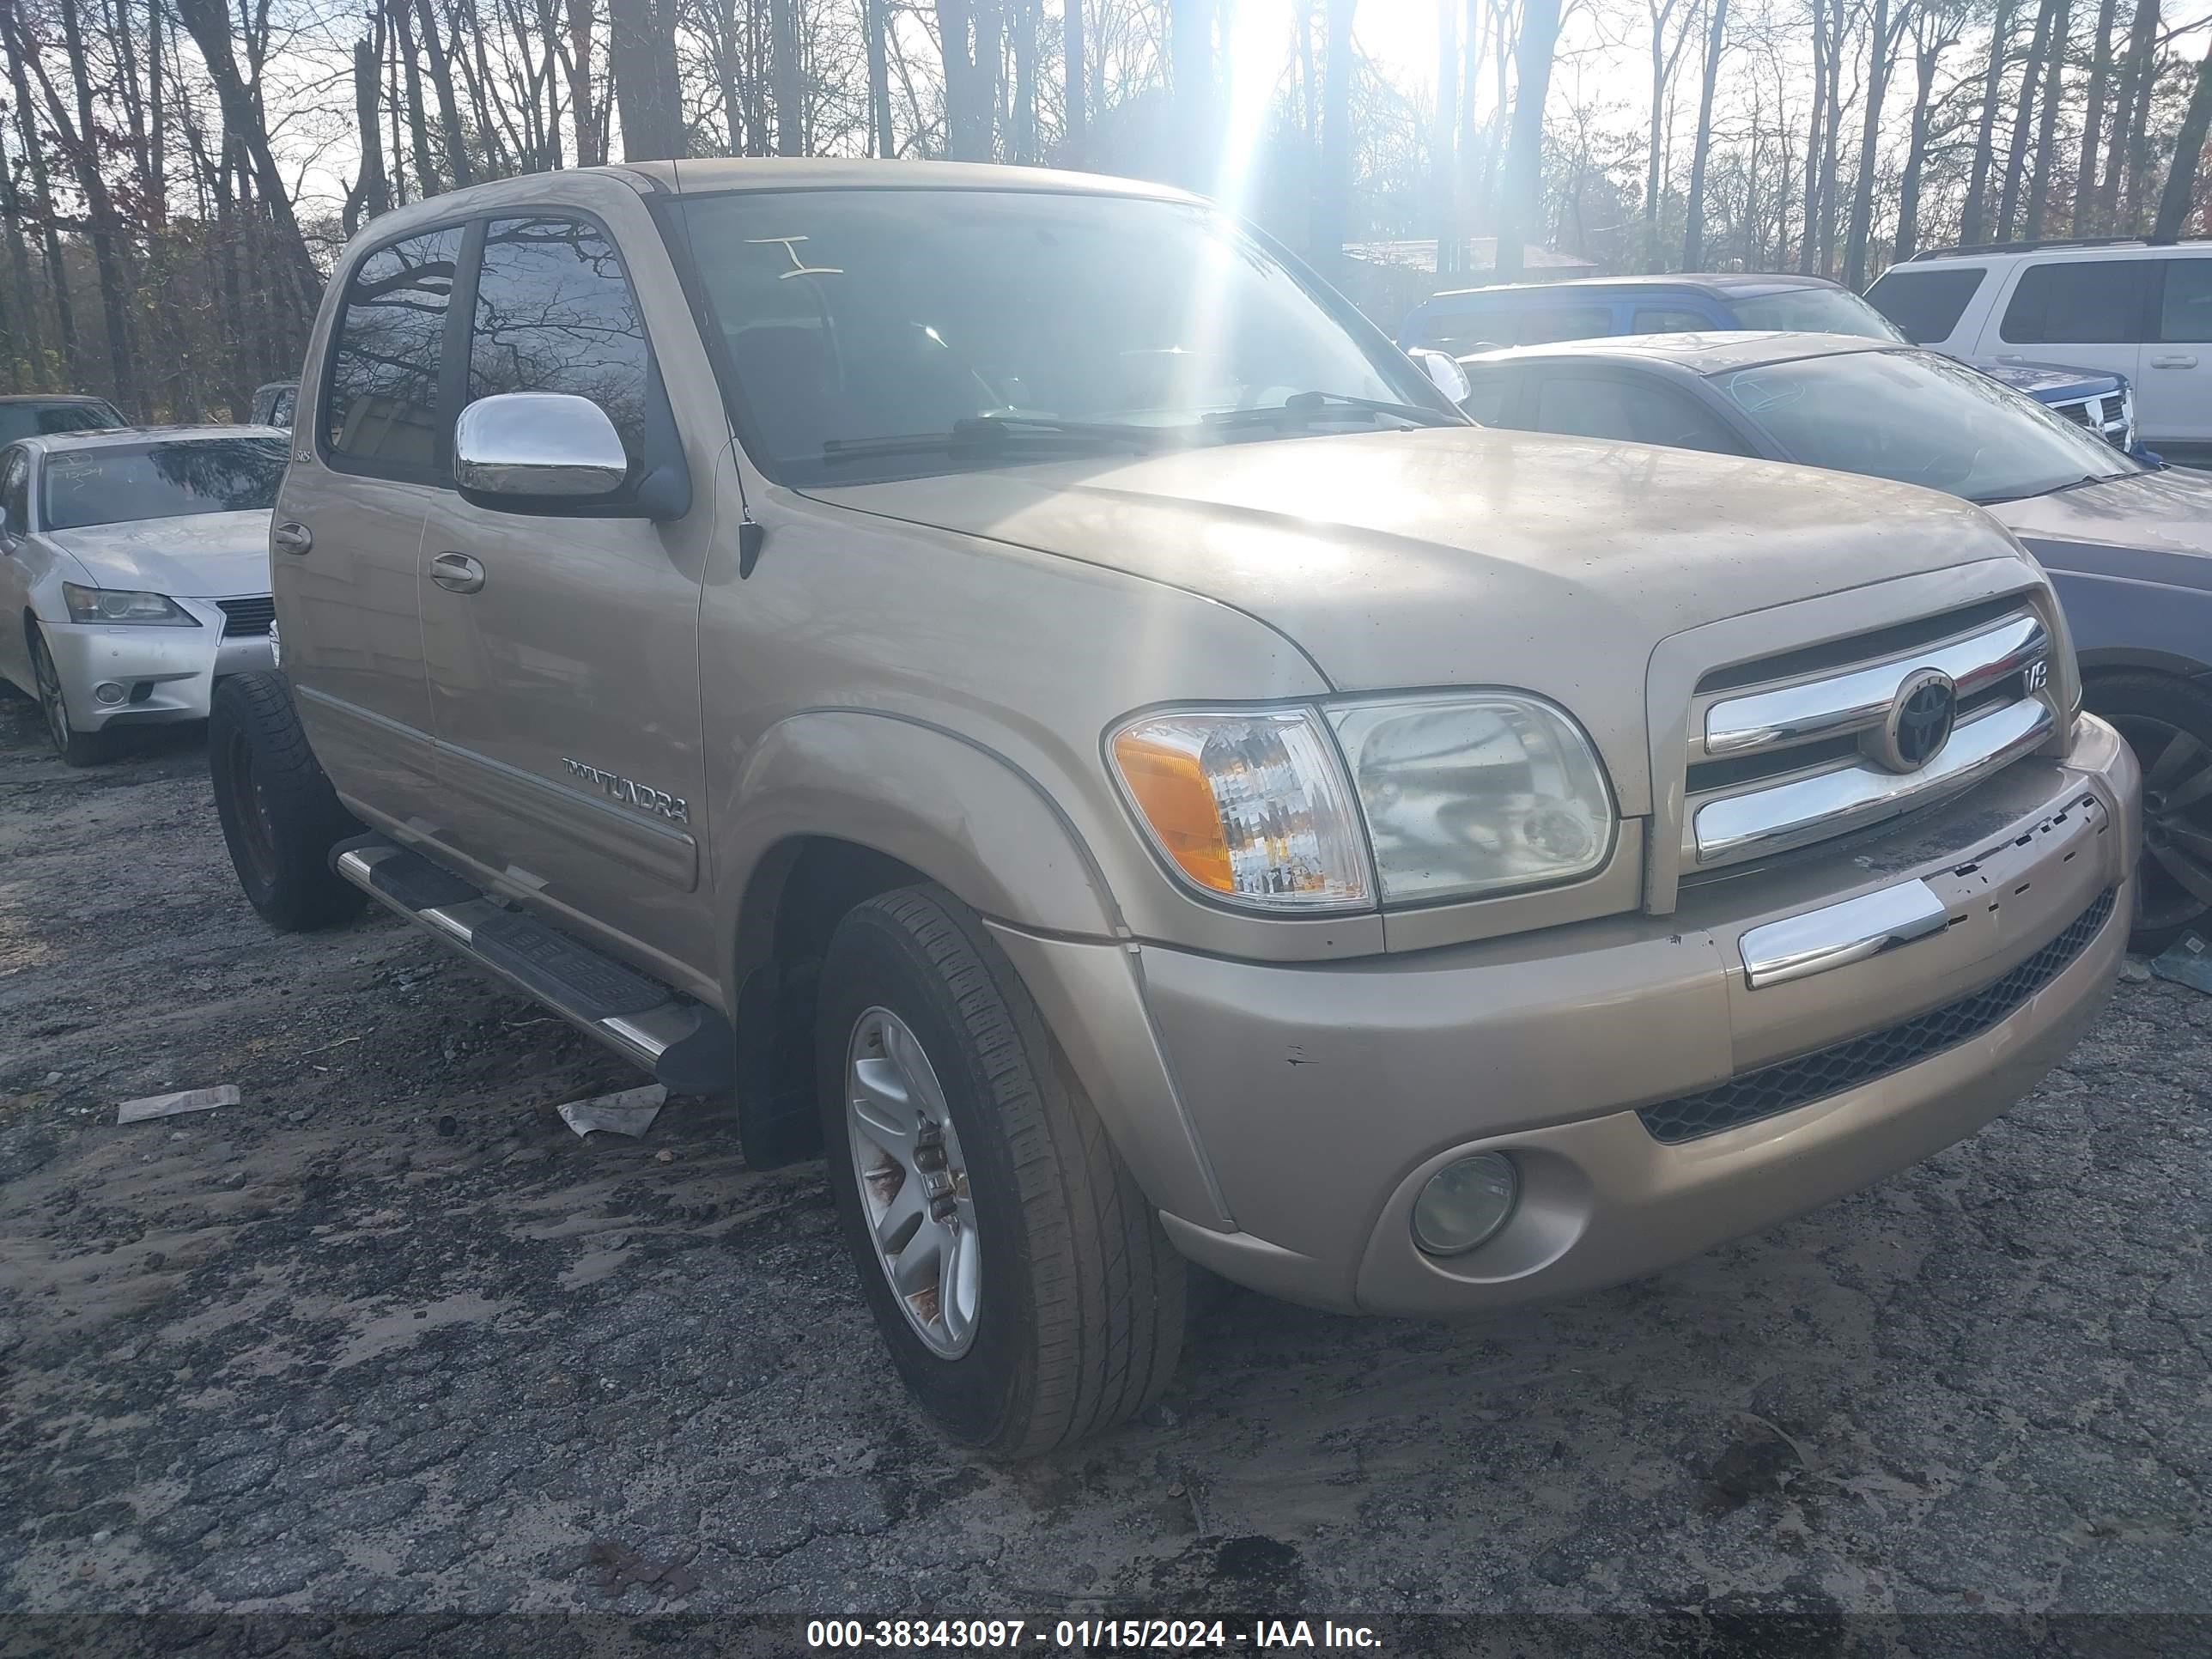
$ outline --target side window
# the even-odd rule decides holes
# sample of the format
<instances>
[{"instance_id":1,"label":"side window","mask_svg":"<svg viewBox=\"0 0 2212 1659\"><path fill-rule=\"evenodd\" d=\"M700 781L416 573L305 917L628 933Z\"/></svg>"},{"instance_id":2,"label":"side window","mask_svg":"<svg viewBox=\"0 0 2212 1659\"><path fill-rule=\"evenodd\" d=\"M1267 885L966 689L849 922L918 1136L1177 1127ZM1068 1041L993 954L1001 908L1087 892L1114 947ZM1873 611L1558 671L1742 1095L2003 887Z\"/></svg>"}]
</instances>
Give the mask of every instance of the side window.
<instances>
[{"instance_id":1,"label":"side window","mask_svg":"<svg viewBox=\"0 0 2212 1659\"><path fill-rule=\"evenodd\" d=\"M2161 261L2164 276L2157 339L2168 342L2212 342L2212 258L2173 258Z\"/></svg>"},{"instance_id":2,"label":"side window","mask_svg":"<svg viewBox=\"0 0 2212 1659\"><path fill-rule=\"evenodd\" d=\"M1516 343L1534 344L1607 336L1612 332L1610 307L1599 306L1554 307L1527 313L1521 319Z\"/></svg>"},{"instance_id":3,"label":"side window","mask_svg":"<svg viewBox=\"0 0 2212 1659\"><path fill-rule=\"evenodd\" d=\"M1462 401L1461 407L1472 419L1486 427L1502 424L1510 399L1511 379L1505 372L1497 370L1485 371L1471 368L1467 371L1471 389L1468 396Z\"/></svg>"},{"instance_id":4,"label":"side window","mask_svg":"<svg viewBox=\"0 0 2212 1659\"><path fill-rule=\"evenodd\" d=\"M1630 331L1635 334L1662 334L1704 331L1716 326L1709 319L1698 313L1684 308L1667 307L1639 307L1634 312Z\"/></svg>"},{"instance_id":5,"label":"side window","mask_svg":"<svg viewBox=\"0 0 2212 1659\"><path fill-rule=\"evenodd\" d=\"M605 411L620 434L635 467L641 462L651 356L639 310L611 240L593 225L566 217L543 216L492 222L484 245L471 337L468 399L516 392L561 392L586 397Z\"/></svg>"},{"instance_id":6,"label":"side window","mask_svg":"<svg viewBox=\"0 0 2212 1659\"><path fill-rule=\"evenodd\" d=\"M1679 392L1634 378L1580 374L1546 380L1537 388L1535 426L1538 430L1738 455L1747 452L1721 420Z\"/></svg>"},{"instance_id":7,"label":"side window","mask_svg":"<svg viewBox=\"0 0 2212 1659\"><path fill-rule=\"evenodd\" d=\"M1498 348L1510 343L1511 323L1510 316L1493 306L1473 310L1443 313L1427 319L1419 343L1453 353L1463 353Z\"/></svg>"},{"instance_id":8,"label":"side window","mask_svg":"<svg viewBox=\"0 0 2212 1659\"><path fill-rule=\"evenodd\" d=\"M12 450L0 456L0 520L3 520L9 535L19 537L28 532L28 489L29 467L27 455L21 450Z\"/></svg>"},{"instance_id":9,"label":"side window","mask_svg":"<svg viewBox=\"0 0 2212 1659\"><path fill-rule=\"evenodd\" d=\"M2002 322L2000 334L2007 343L2078 344L2135 343L2141 341L2145 280L2152 262L2146 259L2055 261L2032 266L2021 275Z\"/></svg>"},{"instance_id":10,"label":"side window","mask_svg":"<svg viewBox=\"0 0 2212 1659\"><path fill-rule=\"evenodd\" d=\"M438 410L442 337L462 233L457 227L430 232L374 251L357 266L349 282L332 337L321 422L323 440L332 455L370 471L401 477L432 477L439 462Z\"/></svg>"},{"instance_id":11,"label":"side window","mask_svg":"<svg viewBox=\"0 0 2212 1659\"><path fill-rule=\"evenodd\" d=\"M1986 267L1952 267L1917 270L1899 265L1886 272L1868 292L1865 297L1916 344L1947 340L1956 328L1985 275Z\"/></svg>"}]
</instances>

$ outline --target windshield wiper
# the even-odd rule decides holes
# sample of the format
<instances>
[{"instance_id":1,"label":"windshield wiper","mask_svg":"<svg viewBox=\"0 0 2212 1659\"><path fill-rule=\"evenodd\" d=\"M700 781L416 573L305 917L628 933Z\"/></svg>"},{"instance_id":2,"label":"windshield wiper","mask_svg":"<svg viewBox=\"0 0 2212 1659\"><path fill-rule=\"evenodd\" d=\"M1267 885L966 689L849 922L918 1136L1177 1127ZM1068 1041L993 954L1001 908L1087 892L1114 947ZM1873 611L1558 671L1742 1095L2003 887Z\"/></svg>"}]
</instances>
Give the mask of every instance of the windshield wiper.
<instances>
[{"instance_id":1,"label":"windshield wiper","mask_svg":"<svg viewBox=\"0 0 2212 1659\"><path fill-rule=\"evenodd\" d=\"M1049 453L1089 452L1103 445L1127 447L1147 453L1183 442L1173 429L1132 423L1077 422L1038 416L996 415L962 418L943 432L826 441L822 447L824 462L833 465L872 459L989 450L995 447L1036 449Z\"/></svg>"},{"instance_id":2,"label":"windshield wiper","mask_svg":"<svg viewBox=\"0 0 2212 1659\"><path fill-rule=\"evenodd\" d=\"M1318 391L1293 393L1279 404L1215 411L1201 416L1204 426L1214 428L1238 428L1265 425L1310 424L1327 418L1341 418L1350 413L1393 416L1419 426L1457 426L1469 423L1462 417L1424 406Z\"/></svg>"},{"instance_id":3,"label":"windshield wiper","mask_svg":"<svg viewBox=\"0 0 2212 1659\"><path fill-rule=\"evenodd\" d=\"M2118 471L2111 473L2087 475L2040 489L2014 495L1972 498L1977 505L1993 505L2007 501L2039 498L2141 475L2132 471Z\"/></svg>"}]
</instances>

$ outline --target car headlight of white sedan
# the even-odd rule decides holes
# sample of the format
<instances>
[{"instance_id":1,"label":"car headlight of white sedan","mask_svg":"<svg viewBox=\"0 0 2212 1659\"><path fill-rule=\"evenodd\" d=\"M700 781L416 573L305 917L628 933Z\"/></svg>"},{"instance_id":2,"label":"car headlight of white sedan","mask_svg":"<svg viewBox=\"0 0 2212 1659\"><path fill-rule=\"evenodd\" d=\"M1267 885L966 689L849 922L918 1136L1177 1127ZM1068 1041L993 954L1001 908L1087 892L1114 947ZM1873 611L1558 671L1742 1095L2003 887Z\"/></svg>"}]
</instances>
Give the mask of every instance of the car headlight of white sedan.
<instances>
[{"instance_id":1,"label":"car headlight of white sedan","mask_svg":"<svg viewBox=\"0 0 2212 1659\"><path fill-rule=\"evenodd\" d=\"M71 621L82 623L113 623L177 627L199 627L198 621L167 596L150 592L90 587L66 581L62 584L64 601Z\"/></svg>"},{"instance_id":2,"label":"car headlight of white sedan","mask_svg":"<svg viewBox=\"0 0 2212 1659\"><path fill-rule=\"evenodd\" d=\"M1135 717L1109 732L1106 750L1121 787L1154 845L1183 880L1210 895L1243 907L1289 914L1441 902L1561 883L1594 873L1612 853L1619 821L1600 761L1583 730L1556 706L1527 694L1485 690L1353 700L1317 708L1167 710Z\"/></svg>"}]
</instances>

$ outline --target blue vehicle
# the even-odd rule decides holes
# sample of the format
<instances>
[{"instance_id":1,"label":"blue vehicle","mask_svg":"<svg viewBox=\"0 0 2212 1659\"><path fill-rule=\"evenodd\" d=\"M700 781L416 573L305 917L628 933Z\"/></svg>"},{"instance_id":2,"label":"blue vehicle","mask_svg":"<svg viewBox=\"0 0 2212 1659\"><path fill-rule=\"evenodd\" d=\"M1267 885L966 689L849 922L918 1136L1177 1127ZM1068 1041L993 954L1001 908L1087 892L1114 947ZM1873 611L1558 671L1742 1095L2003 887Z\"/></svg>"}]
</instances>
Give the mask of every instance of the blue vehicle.
<instances>
[{"instance_id":1,"label":"blue vehicle","mask_svg":"<svg viewBox=\"0 0 2212 1659\"><path fill-rule=\"evenodd\" d=\"M1906 337L1880 310L1848 289L1819 277L1771 273L1732 273L1589 278L1548 283L1513 284L1440 293L1412 311L1399 330L1401 349L1430 348L1462 356L1503 348L1618 336L1757 331L1811 331L1906 343ZM2154 463L2155 459L2136 451L2133 393L2124 376L2105 371L1974 360L1972 365L2102 436L2115 447Z\"/></svg>"}]
</instances>

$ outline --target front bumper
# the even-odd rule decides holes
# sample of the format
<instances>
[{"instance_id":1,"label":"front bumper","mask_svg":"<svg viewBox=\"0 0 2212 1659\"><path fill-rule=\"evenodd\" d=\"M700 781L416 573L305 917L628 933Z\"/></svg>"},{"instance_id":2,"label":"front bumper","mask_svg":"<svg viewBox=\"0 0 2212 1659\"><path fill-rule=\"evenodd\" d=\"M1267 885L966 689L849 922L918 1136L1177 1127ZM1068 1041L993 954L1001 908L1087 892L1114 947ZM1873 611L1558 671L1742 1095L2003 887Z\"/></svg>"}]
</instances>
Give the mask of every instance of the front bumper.
<instances>
[{"instance_id":1,"label":"front bumper","mask_svg":"<svg viewBox=\"0 0 2212 1659\"><path fill-rule=\"evenodd\" d=\"M1684 887L1672 915L1627 915L1405 957L1302 966L1232 962L1148 945L1139 953L1147 1019L1214 1202L1181 1206L1147 1183L1180 1249L1224 1275L1294 1300L1347 1310L1415 1314L1468 1313L1633 1278L1855 1189L1962 1139L2029 1090L2073 1042L2107 996L2130 929L2139 781L2130 752L2108 726L2084 718L2069 760L2025 759L1957 800L1765 869ZM1843 1068L1796 1103L1737 1126L1679 1139L1681 1119L1638 1114L1808 1055L1867 1052L1926 1015L2024 975L2029 988L1978 1026L1952 1029L1887 1069ZM1885 953L1749 987L1741 938L1753 929L1920 879L1946 913L1934 931ZM1462 1257L1432 1259L1413 1246L1408 1216L1425 1181L1450 1160L1480 1150L1509 1152L1522 1173L1522 1205L1498 1237ZM1115 1105L1145 1096L1149 1079L1099 1077L1132 1043L1099 1032L1103 998L1040 997L1079 1070L1095 1097L1123 1083ZM1136 1161L1140 1179L1164 1159L1155 1135ZM1029 949L1024 974L1048 968L1051 950Z\"/></svg>"},{"instance_id":2,"label":"front bumper","mask_svg":"<svg viewBox=\"0 0 2212 1659\"><path fill-rule=\"evenodd\" d=\"M58 673L72 726L82 732L208 718L215 680L231 674L275 667L271 642L268 635L224 636L226 615L213 600L179 598L176 602L200 623L197 628L44 622L40 624ZM117 701L103 702L97 693L102 685L116 688Z\"/></svg>"}]
</instances>

